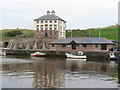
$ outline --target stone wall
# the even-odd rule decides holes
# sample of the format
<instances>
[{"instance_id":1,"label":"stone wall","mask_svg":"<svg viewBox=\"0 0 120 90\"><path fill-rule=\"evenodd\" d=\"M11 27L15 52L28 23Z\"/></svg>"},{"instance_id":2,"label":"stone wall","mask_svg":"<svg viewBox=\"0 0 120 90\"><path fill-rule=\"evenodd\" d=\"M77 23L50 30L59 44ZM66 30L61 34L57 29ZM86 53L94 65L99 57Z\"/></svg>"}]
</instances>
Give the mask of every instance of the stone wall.
<instances>
[{"instance_id":1,"label":"stone wall","mask_svg":"<svg viewBox=\"0 0 120 90\"><path fill-rule=\"evenodd\" d=\"M43 39L29 38L15 38L17 39L12 39L8 40L10 39L4 40L3 39L2 46L3 48L12 49L27 49L25 50L30 49L49 49L48 43L52 41L52 39L45 39L47 38Z\"/></svg>"},{"instance_id":2,"label":"stone wall","mask_svg":"<svg viewBox=\"0 0 120 90\"><path fill-rule=\"evenodd\" d=\"M58 31L54 30L40 30L36 31L36 36L35 34L36 38L43 39L58 39L59 38L58 35Z\"/></svg>"},{"instance_id":3,"label":"stone wall","mask_svg":"<svg viewBox=\"0 0 120 90\"><path fill-rule=\"evenodd\" d=\"M79 51L77 50L84 51L101 51L101 44L98 44L98 47L96 49L95 44L88 44L87 47L83 47L82 45L76 45L76 49L72 49L72 45L68 46L70 45L66 45L65 47L62 47L62 44L54 44L54 48L52 44L49 44L50 50L63 50L68 51L66 50L70 51L68 50L74 50ZM112 45L107 44L107 48L106 51L110 51L108 50L110 49L114 46Z\"/></svg>"}]
</instances>

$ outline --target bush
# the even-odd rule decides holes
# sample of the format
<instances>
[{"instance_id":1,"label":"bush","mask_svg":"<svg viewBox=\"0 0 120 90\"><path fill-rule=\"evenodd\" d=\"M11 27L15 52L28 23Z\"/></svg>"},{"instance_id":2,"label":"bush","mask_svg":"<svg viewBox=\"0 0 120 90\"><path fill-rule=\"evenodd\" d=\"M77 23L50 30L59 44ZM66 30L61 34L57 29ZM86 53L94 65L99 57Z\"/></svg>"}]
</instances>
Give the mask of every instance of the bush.
<instances>
[{"instance_id":1,"label":"bush","mask_svg":"<svg viewBox=\"0 0 120 90\"><path fill-rule=\"evenodd\" d=\"M23 33L20 31L9 31L11 32L7 32L6 36L14 37L18 35L21 35Z\"/></svg>"}]
</instances>

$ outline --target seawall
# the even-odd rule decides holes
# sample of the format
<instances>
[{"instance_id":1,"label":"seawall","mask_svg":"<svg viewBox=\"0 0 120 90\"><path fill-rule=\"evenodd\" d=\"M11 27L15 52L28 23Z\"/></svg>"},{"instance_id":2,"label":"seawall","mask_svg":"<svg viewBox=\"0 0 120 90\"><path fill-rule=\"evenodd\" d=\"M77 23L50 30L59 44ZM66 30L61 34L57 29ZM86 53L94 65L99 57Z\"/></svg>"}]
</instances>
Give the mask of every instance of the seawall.
<instances>
[{"instance_id":1,"label":"seawall","mask_svg":"<svg viewBox=\"0 0 120 90\"><path fill-rule=\"evenodd\" d=\"M3 49L4 53L5 51L7 55L24 55L28 56L32 53L37 52L41 52L45 53L47 57L54 57L52 56L57 57L65 57L65 53L67 52L75 54L78 52L76 51L63 51L49 50L43 50L39 49L35 50L27 50L23 49L25 50L19 49L14 49L16 50L8 49ZM108 56L110 52L111 51L85 51L84 53L88 56L86 57L95 58L97 57L102 58L106 58L106 56ZM119 54L117 51L116 54Z\"/></svg>"}]
</instances>

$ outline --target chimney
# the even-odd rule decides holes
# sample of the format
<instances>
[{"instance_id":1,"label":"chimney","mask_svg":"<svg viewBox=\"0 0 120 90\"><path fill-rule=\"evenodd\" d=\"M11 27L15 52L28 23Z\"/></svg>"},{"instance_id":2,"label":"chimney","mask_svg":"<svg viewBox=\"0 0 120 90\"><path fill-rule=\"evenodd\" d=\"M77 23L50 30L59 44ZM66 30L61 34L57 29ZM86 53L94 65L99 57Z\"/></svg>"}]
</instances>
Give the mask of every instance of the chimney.
<instances>
[{"instance_id":1,"label":"chimney","mask_svg":"<svg viewBox=\"0 0 120 90\"><path fill-rule=\"evenodd\" d=\"M48 15L50 15L50 11L48 9L47 14Z\"/></svg>"},{"instance_id":2,"label":"chimney","mask_svg":"<svg viewBox=\"0 0 120 90\"><path fill-rule=\"evenodd\" d=\"M53 9L51 13L53 16L55 13L55 11Z\"/></svg>"}]
</instances>

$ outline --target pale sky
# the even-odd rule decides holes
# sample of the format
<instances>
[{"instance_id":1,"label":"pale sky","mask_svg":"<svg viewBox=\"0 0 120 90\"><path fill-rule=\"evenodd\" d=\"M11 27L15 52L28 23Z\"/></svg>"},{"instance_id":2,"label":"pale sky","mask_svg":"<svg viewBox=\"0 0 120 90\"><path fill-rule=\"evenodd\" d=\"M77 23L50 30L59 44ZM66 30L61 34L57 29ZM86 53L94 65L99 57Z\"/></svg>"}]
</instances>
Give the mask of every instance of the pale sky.
<instances>
[{"instance_id":1,"label":"pale sky","mask_svg":"<svg viewBox=\"0 0 120 90\"><path fill-rule=\"evenodd\" d=\"M69 29L75 29L73 28L79 29L94 28L103 27L107 26L114 25L118 22L118 1L120 0L0 0L0 29L11 29L19 27L19 28L30 29L34 29L34 19L38 18L43 15L45 15L47 10L53 10L55 11L57 16L58 16L66 21L67 21L66 28Z\"/></svg>"}]
</instances>

